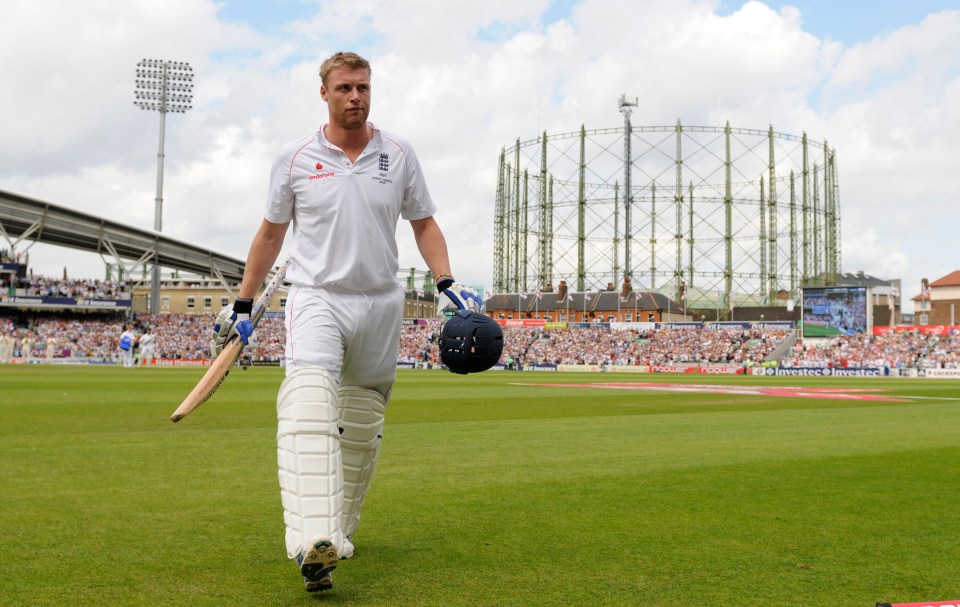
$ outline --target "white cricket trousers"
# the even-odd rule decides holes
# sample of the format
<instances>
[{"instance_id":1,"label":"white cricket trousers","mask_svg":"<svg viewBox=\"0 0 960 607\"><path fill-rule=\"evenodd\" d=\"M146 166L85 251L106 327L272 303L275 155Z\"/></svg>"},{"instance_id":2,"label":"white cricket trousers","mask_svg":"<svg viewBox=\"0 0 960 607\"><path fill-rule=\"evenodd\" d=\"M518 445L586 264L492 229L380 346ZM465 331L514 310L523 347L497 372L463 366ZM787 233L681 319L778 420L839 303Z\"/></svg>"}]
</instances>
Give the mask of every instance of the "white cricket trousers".
<instances>
[{"instance_id":1,"label":"white cricket trousers","mask_svg":"<svg viewBox=\"0 0 960 607\"><path fill-rule=\"evenodd\" d=\"M300 368L319 367L329 372L341 384L375 389L384 394L388 392L396 377L396 362L399 349L404 293L399 285L372 292L359 292L333 287L308 287L293 284L288 294L285 311L286 344L285 349L286 375Z\"/></svg>"},{"instance_id":2,"label":"white cricket trousers","mask_svg":"<svg viewBox=\"0 0 960 607\"><path fill-rule=\"evenodd\" d=\"M374 471L385 409L396 374L404 294L399 285L373 292L357 292L331 287L308 287L293 284L286 300L286 379L278 397L278 460L288 556L294 558L316 535L330 538L339 551L344 539L359 523L359 509Z\"/></svg>"}]
</instances>

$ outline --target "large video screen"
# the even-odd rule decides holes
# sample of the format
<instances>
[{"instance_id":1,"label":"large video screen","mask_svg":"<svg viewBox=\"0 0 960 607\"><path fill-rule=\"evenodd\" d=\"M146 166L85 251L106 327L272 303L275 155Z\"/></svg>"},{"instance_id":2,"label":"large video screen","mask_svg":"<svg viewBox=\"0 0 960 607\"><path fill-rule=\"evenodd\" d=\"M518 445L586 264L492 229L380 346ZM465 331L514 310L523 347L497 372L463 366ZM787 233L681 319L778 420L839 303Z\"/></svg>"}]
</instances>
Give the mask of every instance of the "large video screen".
<instances>
[{"instance_id":1,"label":"large video screen","mask_svg":"<svg viewBox=\"0 0 960 607\"><path fill-rule=\"evenodd\" d=\"M823 288L803 288L803 338L825 338L843 335L856 335L870 331L871 320L868 289L864 287L825 287Z\"/></svg>"}]
</instances>

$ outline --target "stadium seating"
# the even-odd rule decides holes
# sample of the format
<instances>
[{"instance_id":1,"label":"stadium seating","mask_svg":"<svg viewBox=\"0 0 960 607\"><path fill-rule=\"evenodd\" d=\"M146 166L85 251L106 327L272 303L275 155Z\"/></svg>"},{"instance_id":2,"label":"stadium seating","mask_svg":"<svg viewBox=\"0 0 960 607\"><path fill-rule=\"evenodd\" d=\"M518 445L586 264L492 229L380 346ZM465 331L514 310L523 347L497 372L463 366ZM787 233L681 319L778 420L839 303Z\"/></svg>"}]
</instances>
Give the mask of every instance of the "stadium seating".
<instances>
[{"instance_id":1,"label":"stadium seating","mask_svg":"<svg viewBox=\"0 0 960 607\"><path fill-rule=\"evenodd\" d=\"M506 327L503 362L511 361L515 366L580 364L599 365L667 365L687 363L711 363L750 366L763 363L791 333L785 329L743 328L667 327L643 330L600 327L560 329ZM130 323L138 336L146 326L156 335L156 357L171 360L209 360L208 336L214 315L140 314L132 322L119 315L31 314L19 323L10 318L0 318L0 331L15 335L15 356L21 356L24 339L29 339L32 358L68 358L111 361L118 357L117 344L122 324ZM960 368L960 332L942 335L903 332L880 335L845 336L817 344L799 343L778 363L785 366L816 367ZM398 363L420 366L438 363L437 337L441 326L438 319L403 326ZM252 361L276 363L282 358L285 338L282 318L265 316L257 330L258 345L246 351Z\"/></svg>"}]
</instances>

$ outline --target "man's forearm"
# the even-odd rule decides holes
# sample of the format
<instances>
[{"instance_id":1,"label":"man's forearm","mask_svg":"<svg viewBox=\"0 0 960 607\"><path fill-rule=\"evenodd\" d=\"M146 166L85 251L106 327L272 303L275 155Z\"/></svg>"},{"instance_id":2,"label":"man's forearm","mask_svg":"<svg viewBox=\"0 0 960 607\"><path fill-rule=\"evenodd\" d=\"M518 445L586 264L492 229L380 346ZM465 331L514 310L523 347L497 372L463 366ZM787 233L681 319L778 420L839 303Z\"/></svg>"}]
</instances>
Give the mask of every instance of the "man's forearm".
<instances>
[{"instance_id":1,"label":"man's forearm","mask_svg":"<svg viewBox=\"0 0 960 607\"><path fill-rule=\"evenodd\" d=\"M274 224L264 221L253 240L248 253L242 281L238 294L238 298L251 299L255 298L269 271L273 268L283 244L283 239L286 229L286 224Z\"/></svg>"},{"instance_id":2,"label":"man's forearm","mask_svg":"<svg viewBox=\"0 0 960 607\"><path fill-rule=\"evenodd\" d=\"M412 222L415 237L419 252L435 278L451 275L448 250L444 236L433 217Z\"/></svg>"}]
</instances>

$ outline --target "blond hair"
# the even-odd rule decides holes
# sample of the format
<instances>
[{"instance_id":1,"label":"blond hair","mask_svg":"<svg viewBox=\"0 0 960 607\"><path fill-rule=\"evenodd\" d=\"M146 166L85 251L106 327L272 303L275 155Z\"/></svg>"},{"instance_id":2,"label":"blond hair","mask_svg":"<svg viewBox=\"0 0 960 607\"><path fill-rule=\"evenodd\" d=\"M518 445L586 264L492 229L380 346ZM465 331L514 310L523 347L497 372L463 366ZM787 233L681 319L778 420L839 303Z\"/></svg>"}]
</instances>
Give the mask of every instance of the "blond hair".
<instances>
[{"instance_id":1,"label":"blond hair","mask_svg":"<svg viewBox=\"0 0 960 607\"><path fill-rule=\"evenodd\" d=\"M369 75L372 72L370 64L367 60L352 52L337 52L322 63L319 69L319 74L324 85L327 85L327 77L331 71L338 68L355 69L366 69Z\"/></svg>"}]
</instances>

